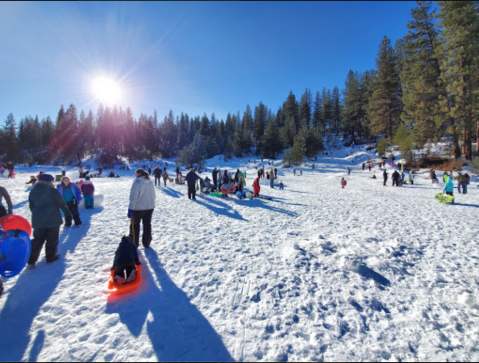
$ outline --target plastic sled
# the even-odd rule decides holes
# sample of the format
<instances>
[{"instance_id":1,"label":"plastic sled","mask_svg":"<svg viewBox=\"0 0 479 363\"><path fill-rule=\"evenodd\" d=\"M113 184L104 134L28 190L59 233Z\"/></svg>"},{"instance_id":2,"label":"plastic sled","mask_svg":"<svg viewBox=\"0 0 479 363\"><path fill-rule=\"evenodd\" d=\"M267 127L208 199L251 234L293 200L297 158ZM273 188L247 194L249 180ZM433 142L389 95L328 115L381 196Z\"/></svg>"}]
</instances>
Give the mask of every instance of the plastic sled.
<instances>
[{"instance_id":1,"label":"plastic sled","mask_svg":"<svg viewBox=\"0 0 479 363\"><path fill-rule=\"evenodd\" d=\"M5 233L9 236L7 238L0 242L0 248L6 260L0 265L0 275L7 277L14 277L20 273L26 265L30 256L31 246L30 238L26 231L18 230L10 230Z\"/></svg>"},{"instance_id":2,"label":"plastic sled","mask_svg":"<svg viewBox=\"0 0 479 363\"><path fill-rule=\"evenodd\" d=\"M0 219L0 223L2 227L5 231L19 229L24 231L29 235L31 235L32 229L30 222L25 218L21 216L17 215L13 215L11 216L7 215L1 218Z\"/></svg>"},{"instance_id":3,"label":"plastic sled","mask_svg":"<svg viewBox=\"0 0 479 363\"><path fill-rule=\"evenodd\" d=\"M109 279L108 284L107 290L112 294L121 294L130 292L134 290L141 284L142 278L141 269L141 265L136 265L136 270L137 272L135 280L133 282L125 284L119 284L114 281L114 271L111 271Z\"/></svg>"},{"instance_id":4,"label":"plastic sled","mask_svg":"<svg viewBox=\"0 0 479 363\"><path fill-rule=\"evenodd\" d=\"M451 204L455 202L455 198L452 196L448 195L444 193L438 193L437 195L436 193L435 199L439 200L441 203L446 204Z\"/></svg>"}]
</instances>

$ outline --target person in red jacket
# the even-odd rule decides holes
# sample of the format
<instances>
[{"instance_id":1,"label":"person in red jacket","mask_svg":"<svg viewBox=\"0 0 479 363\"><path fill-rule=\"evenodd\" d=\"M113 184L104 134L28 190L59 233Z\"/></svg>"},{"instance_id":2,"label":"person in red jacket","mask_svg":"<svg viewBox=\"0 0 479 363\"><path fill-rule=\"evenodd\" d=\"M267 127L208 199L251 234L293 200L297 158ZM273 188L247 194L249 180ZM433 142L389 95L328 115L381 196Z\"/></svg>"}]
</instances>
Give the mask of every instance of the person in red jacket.
<instances>
[{"instance_id":1,"label":"person in red jacket","mask_svg":"<svg viewBox=\"0 0 479 363\"><path fill-rule=\"evenodd\" d=\"M260 187L259 182L260 178L258 176L253 183L254 195L254 197L258 197L260 192Z\"/></svg>"}]
</instances>

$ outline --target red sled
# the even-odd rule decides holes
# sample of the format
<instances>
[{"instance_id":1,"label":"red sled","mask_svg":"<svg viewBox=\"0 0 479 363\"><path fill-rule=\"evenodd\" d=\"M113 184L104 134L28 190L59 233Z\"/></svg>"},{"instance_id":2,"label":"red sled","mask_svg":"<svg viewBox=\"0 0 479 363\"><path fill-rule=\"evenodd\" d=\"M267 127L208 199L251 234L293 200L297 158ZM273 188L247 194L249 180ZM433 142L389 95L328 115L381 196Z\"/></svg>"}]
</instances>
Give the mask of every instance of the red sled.
<instances>
[{"instance_id":1,"label":"red sled","mask_svg":"<svg viewBox=\"0 0 479 363\"><path fill-rule=\"evenodd\" d=\"M136 265L136 276L134 281L130 283L124 284L118 284L118 283L114 281L114 271L111 271L107 289L111 294L121 294L130 292L134 290L141 284L142 278L141 269L141 265Z\"/></svg>"}]
</instances>

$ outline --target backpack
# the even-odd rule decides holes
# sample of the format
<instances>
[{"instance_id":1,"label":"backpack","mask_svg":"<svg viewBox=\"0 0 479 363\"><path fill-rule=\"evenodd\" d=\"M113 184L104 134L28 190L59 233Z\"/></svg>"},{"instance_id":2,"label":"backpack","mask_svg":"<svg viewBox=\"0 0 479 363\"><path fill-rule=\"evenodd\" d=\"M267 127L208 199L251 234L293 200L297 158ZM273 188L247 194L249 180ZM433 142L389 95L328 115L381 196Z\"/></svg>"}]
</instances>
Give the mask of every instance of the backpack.
<instances>
[{"instance_id":1,"label":"backpack","mask_svg":"<svg viewBox=\"0 0 479 363\"><path fill-rule=\"evenodd\" d=\"M269 173L266 173L266 176L269 181L270 178Z\"/></svg>"}]
</instances>

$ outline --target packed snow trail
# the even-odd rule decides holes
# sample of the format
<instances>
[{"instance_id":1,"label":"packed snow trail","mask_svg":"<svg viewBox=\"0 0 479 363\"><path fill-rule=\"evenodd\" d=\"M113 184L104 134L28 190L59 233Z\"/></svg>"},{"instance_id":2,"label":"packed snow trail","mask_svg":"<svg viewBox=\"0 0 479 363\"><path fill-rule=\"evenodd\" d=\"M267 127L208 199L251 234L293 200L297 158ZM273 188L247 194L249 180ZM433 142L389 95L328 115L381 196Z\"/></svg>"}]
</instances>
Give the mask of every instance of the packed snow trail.
<instances>
[{"instance_id":1,"label":"packed snow trail","mask_svg":"<svg viewBox=\"0 0 479 363\"><path fill-rule=\"evenodd\" d=\"M343 149L330 156L320 156L313 171L309 161L301 176L293 176L292 170L278 167L278 182L283 181L286 190L270 189L268 179L261 180L261 193L274 197L272 201L255 199L251 201L210 197L187 200L186 186L173 185L157 188L157 207L153 215L153 242L149 250L140 249L145 280L139 290L126 296L110 296L105 291L114 253L129 223L126 216L133 171L119 171L120 179L92 179L97 191L105 196L103 207L91 210L81 210L82 228L62 228L59 249L62 259L46 266L43 253L34 270L25 270L17 277L5 281L5 294L0 300L0 360L97 361L145 360L150 361L213 361L424 360L479 361L479 256L476 225L479 202L479 191L471 184L467 195L455 194L456 205L443 205L433 198L443 185L432 185L425 172L416 176L414 185L399 187L384 186L379 168L362 171L360 163L372 154L359 150L347 157ZM24 184L37 170L18 167L16 180L0 180L12 197L15 213L31 219ZM209 161L208 168L245 168L244 161L221 162L216 158ZM250 190L256 170L248 169L247 186ZM340 185L341 176L349 182L344 191ZM43 171L58 172L53 167L43 167ZM77 180L77 173L69 170L67 174ZM351 176L347 175L347 166L352 167ZM369 179L375 172L378 179Z\"/></svg>"}]
</instances>

